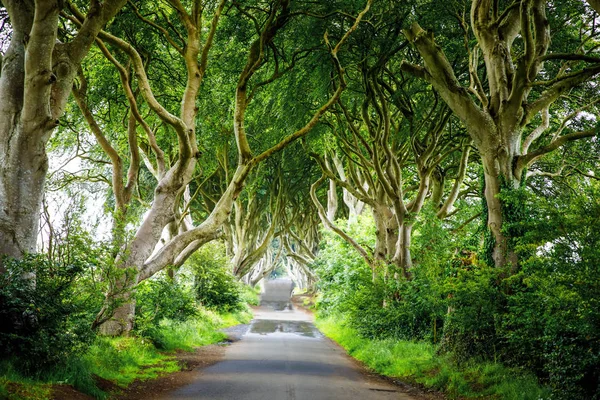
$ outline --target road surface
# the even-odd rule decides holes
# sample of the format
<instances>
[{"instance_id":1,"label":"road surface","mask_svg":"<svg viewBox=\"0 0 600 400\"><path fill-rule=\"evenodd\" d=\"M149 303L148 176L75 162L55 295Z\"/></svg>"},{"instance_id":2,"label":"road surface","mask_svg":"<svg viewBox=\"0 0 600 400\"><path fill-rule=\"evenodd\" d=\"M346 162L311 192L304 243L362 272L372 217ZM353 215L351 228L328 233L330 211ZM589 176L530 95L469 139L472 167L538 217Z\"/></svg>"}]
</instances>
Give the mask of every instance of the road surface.
<instances>
[{"instance_id":1,"label":"road surface","mask_svg":"<svg viewBox=\"0 0 600 400\"><path fill-rule=\"evenodd\" d=\"M192 383L160 398L167 399L296 400L342 400L353 399L378 400L389 399L410 400L414 398L402 393L400 389L384 380L367 376L356 363L345 354L344 350L323 336L313 325L311 315L301 310L294 310L289 301L290 288L284 290L284 285L281 281L277 283L279 298L270 291L268 284L259 309L255 311L255 318L242 338L227 348L223 360L198 372L198 378Z\"/></svg>"}]
</instances>

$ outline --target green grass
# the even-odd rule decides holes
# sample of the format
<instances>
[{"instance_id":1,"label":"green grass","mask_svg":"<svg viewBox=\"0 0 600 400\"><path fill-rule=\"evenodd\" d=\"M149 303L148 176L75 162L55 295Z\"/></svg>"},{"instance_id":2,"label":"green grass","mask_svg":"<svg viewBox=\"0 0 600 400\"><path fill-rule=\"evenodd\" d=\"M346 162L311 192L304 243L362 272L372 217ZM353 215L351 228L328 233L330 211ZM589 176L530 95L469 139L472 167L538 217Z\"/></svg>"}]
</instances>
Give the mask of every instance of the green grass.
<instances>
[{"instance_id":1,"label":"green grass","mask_svg":"<svg viewBox=\"0 0 600 400\"><path fill-rule=\"evenodd\" d=\"M113 381L120 386L125 387L135 380L142 380L153 379L161 375L179 370L178 363L172 355L173 351L179 350L192 351L194 348L223 341L227 336L218 329L247 322L252 318L252 314L246 310L240 312L220 314L203 309L199 318L183 322L176 322L164 319L149 338L130 337L126 338L99 338L84 358L92 364L92 372L100 377Z\"/></svg>"},{"instance_id":2,"label":"green grass","mask_svg":"<svg viewBox=\"0 0 600 400\"><path fill-rule=\"evenodd\" d=\"M123 337L113 338L99 337L83 358L89 365L91 372L100 377L111 381L124 388L136 379L143 380L155 378L162 374L177 371L179 368L175 359L169 355L160 353L154 345L147 339L132 337Z\"/></svg>"},{"instance_id":3,"label":"green grass","mask_svg":"<svg viewBox=\"0 0 600 400\"><path fill-rule=\"evenodd\" d=\"M239 324L248 323L252 318L252 313L247 309L235 312L219 314L208 310L203 310L200 318L180 323L167 320L162 321L152 337L154 344L163 351L168 351L181 350L190 351L194 348L222 341L227 338L225 333L219 331L219 329Z\"/></svg>"},{"instance_id":4,"label":"green grass","mask_svg":"<svg viewBox=\"0 0 600 400\"><path fill-rule=\"evenodd\" d=\"M13 369L11 364L7 362L3 362L0 366L0 399L13 400L38 400L47 399L50 395L50 388L47 384L30 378L26 378Z\"/></svg>"},{"instance_id":5,"label":"green grass","mask_svg":"<svg viewBox=\"0 0 600 400\"><path fill-rule=\"evenodd\" d=\"M61 383L62 384L69 384L81 391L99 399L105 398L106 394L97 388L88 364L82 359L70 359L60 366L49 371L41 372L33 376L25 376L13 367L14 362L4 361L0 366L0 399L8 399L12 400L27 399L45 399L49 398L51 391L51 384Z\"/></svg>"},{"instance_id":6,"label":"green grass","mask_svg":"<svg viewBox=\"0 0 600 400\"><path fill-rule=\"evenodd\" d=\"M428 343L396 340L372 340L360 337L356 331L346 325L341 317L317 318L316 324L322 332L345 348L350 355L366 364L371 369L383 375L402 379L444 392L451 398L485 398L511 400L537 400L550 398L550 390L539 385L535 377L520 370L509 368L497 363L474 363L458 366L452 362L449 357L437 355L434 346Z\"/></svg>"},{"instance_id":7,"label":"green grass","mask_svg":"<svg viewBox=\"0 0 600 400\"><path fill-rule=\"evenodd\" d=\"M224 328L240 324L248 324L252 320L253 316L251 309L249 307L245 307L243 310L227 313L219 314L219 320L220 318L219 327Z\"/></svg>"}]
</instances>

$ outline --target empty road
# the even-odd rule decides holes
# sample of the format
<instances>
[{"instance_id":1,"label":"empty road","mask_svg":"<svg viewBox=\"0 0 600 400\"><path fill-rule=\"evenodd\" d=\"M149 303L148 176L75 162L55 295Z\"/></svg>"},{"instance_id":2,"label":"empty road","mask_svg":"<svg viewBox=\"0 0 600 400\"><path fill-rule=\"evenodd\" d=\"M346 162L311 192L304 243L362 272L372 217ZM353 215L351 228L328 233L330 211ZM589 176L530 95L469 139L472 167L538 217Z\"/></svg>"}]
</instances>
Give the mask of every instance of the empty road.
<instances>
[{"instance_id":1,"label":"empty road","mask_svg":"<svg viewBox=\"0 0 600 400\"><path fill-rule=\"evenodd\" d=\"M324 337L313 325L311 314L292 308L288 297L292 289L288 281L271 281L272 289L267 283L260 307L255 313L255 318L242 338L227 348L223 360L209 367L199 370L197 379L191 384L165 395L161 399L183 399L280 400L284 399L295 400L399 399L404 400L413 399L398 388L381 379L369 377L351 360L339 346Z\"/></svg>"}]
</instances>

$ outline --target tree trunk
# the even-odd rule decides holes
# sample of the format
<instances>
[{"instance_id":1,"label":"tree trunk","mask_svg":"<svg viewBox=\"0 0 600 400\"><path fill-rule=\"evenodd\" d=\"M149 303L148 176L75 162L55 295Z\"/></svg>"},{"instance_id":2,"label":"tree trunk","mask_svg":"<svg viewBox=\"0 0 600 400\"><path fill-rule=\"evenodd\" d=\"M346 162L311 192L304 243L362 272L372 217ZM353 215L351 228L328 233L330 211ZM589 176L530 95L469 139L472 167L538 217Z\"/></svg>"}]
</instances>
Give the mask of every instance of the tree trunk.
<instances>
[{"instance_id":1,"label":"tree trunk","mask_svg":"<svg viewBox=\"0 0 600 400\"><path fill-rule=\"evenodd\" d=\"M44 181L48 163L44 146L55 125L46 119L43 113L31 121L22 121L23 108L34 99L25 99L25 70L26 38L32 28L34 12L33 1L24 1L17 10L15 4L9 11L13 30L11 43L3 58L0 80L0 254L20 259L25 253L31 253L35 251Z\"/></svg>"},{"instance_id":2,"label":"tree trunk","mask_svg":"<svg viewBox=\"0 0 600 400\"><path fill-rule=\"evenodd\" d=\"M376 241L374 255L374 259L386 262L393 256L397 239L398 228L394 214L387 205L378 205L372 210L376 228Z\"/></svg>"},{"instance_id":3,"label":"tree trunk","mask_svg":"<svg viewBox=\"0 0 600 400\"><path fill-rule=\"evenodd\" d=\"M505 221L503 209L505 205L499 195L502 189L513 189L518 188L519 182L512 172L512 161L515 157L504 157L504 158L489 156L484 153L482 157L484 169L485 186L484 195L487 208L487 226L489 230L489 236L486 236L486 247L487 255L494 266L499 267L505 266L510 262L515 269L518 262L517 255L509 244L509 239L505 234L503 227L509 221Z\"/></svg>"},{"instance_id":4,"label":"tree trunk","mask_svg":"<svg viewBox=\"0 0 600 400\"><path fill-rule=\"evenodd\" d=\"M62 1L2 0L8 13L12 30L11 42L2 60L0 80L0 254L18 258L35 251L38 231L39 215L48 163L45 147L50 136L58 124L58 119L63 115L79 63L87 53L97 34L104 24L113 17L126 0L107 0L103 2L93 2L88 15L78 32L69 43L57 43L57 33Z\"/></svg>"},{"instance_id":5,"label":"tree trunk","mask_svg":"<svg viewBox=\"0 0 600 400\"><path fill-rule=\"evenodd\" d=\"M397 244L396 254L395 258L397 267L401 269L403 274L407 279L410 278L410 270L412 267L412 260L410 248L411 244L412 233L413 223L409 223L405 222L400 226Z\"/></svg>"},{"instance_id":6,"label":"tree trunk","mask_svg":"<svg viewBox=\"0 0 600 400\"><path fill-rule=\"evenodd\" d=\"M175 205L178 193L183 189L189 178L185 177L180 180L173 177L172 169L157 187L151 210L136 233L131 243L117 261L117 267L122 275L117 280L116 287L107 294L107 303L100 314L110 309L113 301L120 303L110 318L100 324L99 330L101 334L109 336L117 336L126 334L132 330L135 316L134 286L139 282L139 271L146 261L152 254L161 237L164 228L173 220ZM188 173L193 170L194 162L190 162ZM174 186L171 180L182 183Z\"/></svg>"},{"instance_id":7,"label":"tree trunk","mask_svg":"<svg viewBox=\"0 0 600 400\"><path fill-rule=\"evenodd\" d=\"M328 198L327 207L327 218L331 221L335 221L338 207L337 190L336 184L334 180L329 180L329 188L327 194L327 200Z\"/></svg>"},{"instance_id":8,"label":"tree trunk","mask_svg":"<svg viewBox=\"0 0 600 400\"><path fill-rule=\"evenodd\" d=\"M43 143L35 141L36 137L49 135L52 130L40 129L28 130L20 123L11 118L7 112L1 112L0 117L0 130L3 134L2 143L0 149L2 156L0 163L0 225L0 254L18 258L27 253L35 253L38 230L39 216L46 173L48 168L48 161ZM36 125L34 121L30 124Z\"/></svg>"}]
</instances>

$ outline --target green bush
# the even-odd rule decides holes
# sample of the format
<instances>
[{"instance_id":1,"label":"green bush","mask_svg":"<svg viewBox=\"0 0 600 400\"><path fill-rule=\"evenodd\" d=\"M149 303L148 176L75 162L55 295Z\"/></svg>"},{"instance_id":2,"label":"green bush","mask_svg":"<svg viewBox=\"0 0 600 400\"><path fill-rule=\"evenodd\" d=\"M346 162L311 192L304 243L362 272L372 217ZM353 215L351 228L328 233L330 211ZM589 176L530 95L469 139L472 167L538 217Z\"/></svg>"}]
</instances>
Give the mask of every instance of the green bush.
<instances>
[{"instance_id":1,"label":"green bush","mask_svg":"<svg viewBox=\"0 0 600 400\"><path fill-rule=\"evenodd\" d=\"M582 193L566 191L560 199L530 196L527 200L527 217L519 221L517 229L524 233L516 245L522 260L520 271L502 282L506 288L506 306L498 321L498 335L504 343L503 359L512 364L524 366L535 372L554 387L556 399L600 399L600 234L600 186L596 180L581 186Z\"/></svg>"},{"instance_id":2,"label":"green bush","mask_svg":"<svg viewBox=\"0 0 600 400\"><path fill-rule=\"evenodd\" d=\"M502 199L514 210L504 231L513 237L510 245L520 253L520 265L503 268L489 267L484 262L484 230L471 226L460 234L450 234L448 222L438 220L430 209L426 209L418 216L413 238L412 254L414 259L410 280L394 279L391 265L387 277L373 283L370 269L355 251L340 238L325 231L319 255L315 263L319 290L318 310L321 318L342 315L346 325L359 339L380 341L425 340L435 345L435 352L460 370L476 364L501 363L508 368L523 367L534 373L541 382L552 387L555 399L600 399L600 234L600 184L591 180L582 193L568 192L562 198L533 196L526 188L502 194ZM343 227L363 245L373 247L373 225L369 217L362 217L356 222ZM453 373L440 371L434 386L454 390L442 381L445 375L450 383ZM460 386L464 379L456 379L452 385ZM507 385L503 393L513 393ZM506 396L517 398L515 393Z\"/></svg>"},{"instance_id":3,"label":"green bush","mask_svg":"<svg viewBox=\"0 0 600 400\"><path fill-rule=\"evenodd\" d=\"M252 306L258 306L260 302L260 290L257 288L253 288L247 285L243 285L241 292L241 300L242 302Z\"/></svg>"},{"instance_id":4,"label":"green bush","mask_svg":"<svg viewBox=\"0 0 600 400\"><path fill-rule=\"evenodd\" d=\"M241 291L241 285L230 272L228 268L228 263L223 243L213 242L204 246L202 249L191 256L187 263L192 273L195 297L205 308L226 312L239 310L243 307Z\"/></svg>"},{"instance_id":5,"label":"green bush","mask_svg":"<svg viewBox=\"0 0 600 400\"><path fill-rule=\"evenodd\" d=\"M82 352L90 345L95 336L91 326L98 301L91 296L82 296L77 289L77 282L91 267L83 261L74 260L68 264L53 262L43 255L29 255L20 260L4 258L3 263L5 271L0 277L0 337L1 359L12 359L15 366L26 373L33 373L67 363L73 356Z\"/></svg>"},{"instance_id":6,"label":"green bush","mask_svg":"<svg viewBox=\"0 0 600 400\"><path fill-rule=\"evenodd\" d=\"M441 293L442 288L439 282L442 269L429 250L422 252L429 255L430 265L422 264L412 269L413 279L409 281L403 278L401 273L396 274L392 266L388 266L387 276L381 276L373 283L371 269L357 253L341 238L329 232L325 232L320 252L315 264L319 278L318 287L320 291L317 306L321 316L332 314L344 314L347 318L348 324L364 337L381 339L388 338L406 339L413 338L426 338L436 342L439 338L447 306ZM363 215L355 222L347 225L346 229L362 243L373 246L374 225L371 216ZM421 234L422 241L429 240L426 246L433 244L438 246L439 238L424 239L425 235ZM440 230L433 228L427 232L432 235L439 235ZM391 278L398 275L399 279Z\"/></svg>"},{"instance_id":7,"label":"green bush","mask_svg":"<svg viewBox=\"0 0 600 400\"><path fill-rule=\"evenodd\" d=\"M497 360L500 343L497 331L497 324L505 305L505 296L498 284L502 271L483 265L474 264L470 265L463 265L459 259L455 259L449 269L449 275L445 280L444 295L447 299L448 311L444 319L444 326L443 337L440 344L440 351L452 354L455 360L460 363L465 362L472 358L492 360Z\"/></svg>"},{"instance_id":8,"label":"green bush","mask_svg":"<svg viewBox=\"0 0 600 400\"><path fill-rule=\"evenodd\" d=\"M160 327L161 321L166 320L177 322L183 322L191 319L199 314L193 293L182 285L175 282L163 274L157 278L144 281L138 285L136 293L136 305L135 330L137 334L151 339L157 347L162 348L163 340L161 340Z\"/></svg>"},{"instance_id":9,"label":"green bush","mask_svg":"<svg viewBox=\"0 0 600 400\"><path fill-rule=\"evenodd\" d=\"M371 286L372 272L370 268L353 248L338 236L330 231L323 231L323 239L321 240L319 254L314 264L315 271L319 278L317 285L319 292L316 305L321 315L344 313L352 307L354 296L363 289L367 290ZM359 242L372 247L374 246L374 221L369 215L361 215L355 223L348 224L346 228Z\"/></svg>"}]
</instances>

